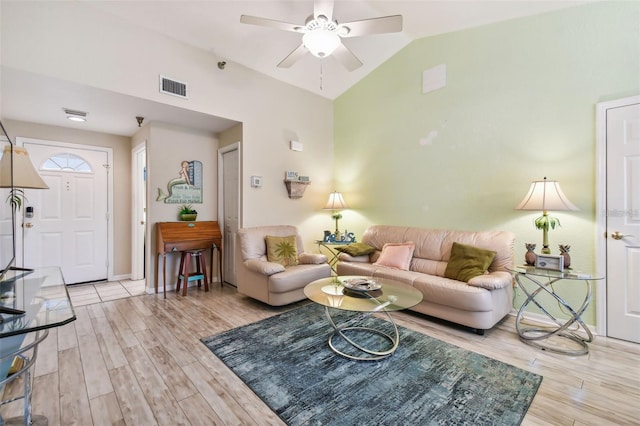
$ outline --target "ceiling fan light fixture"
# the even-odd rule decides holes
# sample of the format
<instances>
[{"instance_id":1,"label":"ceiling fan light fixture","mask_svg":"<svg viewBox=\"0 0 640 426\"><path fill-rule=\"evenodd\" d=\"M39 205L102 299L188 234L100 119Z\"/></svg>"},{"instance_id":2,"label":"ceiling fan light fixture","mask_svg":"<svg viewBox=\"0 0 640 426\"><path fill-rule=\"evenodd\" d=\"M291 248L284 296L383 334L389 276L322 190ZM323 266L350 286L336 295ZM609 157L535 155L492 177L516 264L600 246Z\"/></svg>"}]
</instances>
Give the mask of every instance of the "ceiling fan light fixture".
<instances>
[{"instance_id":1,"label":"ceiling fan light fixture","mask_svg":"<svg viewBox=\"0 0 640 426\"><path fill-rule=\"evenodd\" d=\"M335 32L320 28L306 32L303 36L303 45L315 56L321 58L331 55L333 52L341 43L340 37Z\"/></svg>"}]
</instances>

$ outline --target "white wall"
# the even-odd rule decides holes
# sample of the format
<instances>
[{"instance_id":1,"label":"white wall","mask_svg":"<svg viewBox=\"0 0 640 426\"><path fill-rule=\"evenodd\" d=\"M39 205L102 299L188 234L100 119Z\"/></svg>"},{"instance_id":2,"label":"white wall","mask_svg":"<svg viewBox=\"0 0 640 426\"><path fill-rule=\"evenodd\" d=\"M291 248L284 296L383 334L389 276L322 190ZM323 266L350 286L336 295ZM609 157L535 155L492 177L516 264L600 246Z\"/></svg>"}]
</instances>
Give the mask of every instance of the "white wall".
<instances>
[{"instance_id":1,"label":"white wall","mask_svg":"<svg viewBox=\"0 0 640 426\"><path fill-rule=\"evenodd\" d=\"M331 222L330 217L320 210L327 195L331 191L333 151L333 115L331 101L285 84L230 62L223 73L218 70L216 58L209 53L100 14L83 2L33 2L1 2L1 65L44 75L232 119L243 123L242 203L243 207L242 224L246 226L282 223L299 224L308 246ZM311 176L312 182L303 199L289 200L283 182L284 170L293 170ZM190 92L188 101L160 94L157 87L159 73L189 83ZM292 152L287 148L291 138L304 142L304 152ZM258 174L264 177L264 186L259 189L250 188L250 176ZM148 168L153 168L152 159Z\"/></svg>"}]
</instances>

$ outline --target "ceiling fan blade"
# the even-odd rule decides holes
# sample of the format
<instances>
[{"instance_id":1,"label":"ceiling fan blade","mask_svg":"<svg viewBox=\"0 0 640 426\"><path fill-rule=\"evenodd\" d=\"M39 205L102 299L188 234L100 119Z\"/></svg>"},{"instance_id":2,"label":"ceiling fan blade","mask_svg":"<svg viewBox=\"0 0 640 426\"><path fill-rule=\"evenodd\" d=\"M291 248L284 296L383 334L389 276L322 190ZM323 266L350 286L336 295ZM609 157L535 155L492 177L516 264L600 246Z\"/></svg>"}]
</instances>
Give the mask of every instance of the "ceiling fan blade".
<instances>
[{"instance_id":1,"label":"ceiling fan blade","mask_svg":"<svg viewBox=\"0 0 640 426\"><path fill-rule=\"evenodd\" d=\"M402 15L394 15L390 16L369 19L340 24L339 27L349 29L348 33L344 34L340 33L341 37L354 37L375 34L398 32L402 31Z\"/></svg>"},{"instance_id":2,"label":"ceiling fan blade","mask_svg":"<svg viewBox=\"0 0 640 426\"><path fill-rule=\"evenodd\" d=\"M363 65L361 61L343 44L340 44L334 51L332 54L348 71L353 71Z\"/></svg>"},{"instance_id":3,"label":"ceiling fan blade","mask_svg":"<svg viewBox=\"0 0 640 426\"><path fill-rule=\"evenodd\" d=\"M309 50L303 45L305 44L301 44L295 49L285 58L276 66L282 68L289 68L304 56Z\"/></svg>"},{"instance_id":4,"label":"ceiling fan blade","mask_svg":"<svg viewBox=\"0 0 640 426\"><path fill-rule=\"evenodd\" d=\"M302 27L300 25L279 21L258 17L246 15L241 15L240 20L241 23L262 26L282 30L295 32L299 32Z\"/></svg>"},{"instance_id":5,"label":"ceiling fan blade","mask_svg":"<svg viewBox=\"0 0 640 426\"><path fill-rule=\"evenodd\" d=\"M324 15L329 21L333 20L332 14L333 15L334 4L334 0L315 0L314 5L314 18L316 18L320 15Z\"/></svg>"}]
</instances>

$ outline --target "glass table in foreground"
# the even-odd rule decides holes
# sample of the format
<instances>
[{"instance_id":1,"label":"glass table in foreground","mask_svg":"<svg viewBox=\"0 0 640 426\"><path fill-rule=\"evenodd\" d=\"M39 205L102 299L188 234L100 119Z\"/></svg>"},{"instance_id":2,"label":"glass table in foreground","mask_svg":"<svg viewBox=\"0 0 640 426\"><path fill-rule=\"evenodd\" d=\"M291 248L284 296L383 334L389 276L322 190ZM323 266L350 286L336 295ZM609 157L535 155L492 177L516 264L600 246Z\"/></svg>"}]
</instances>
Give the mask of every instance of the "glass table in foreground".
<instances>
[{"instance_id":1,"label":"glass table in foreground","mask_svg":"<svg viewBox=\"0 0 640 426\"><path fill-rule=\"evenodd\" d=\"M399 335L397 327L389 312L407 309L420 303L423 297L421 292L406 284L391 279L356 276L339 276L317 280L307 285L304 290L305 295L312 301L325 307L325 314L334 331L328 339L328 345L336 353L350 359L365 361L379 360L387 357L395 352L399 344ZM378 312L385 314L388 321L392 327L392 332L384 331L367 326L358 324L358 322ZM356 340L355 335L363 333L377 335L389 343L384 348L371 348ZM331 309L335 309L359 313L342 324L337 324L331 314ZM354 349L354 353L349 353L339 348L335 343L336 338L341 338Z\"/></svg>"},{"instance_id":2,"label":"glass table in foreground","mask_svg":"<svg viewBox=\"0 0 640 426\"><path fill-rule=\"evenodd\" d=\"M516 319L516 329L521 341L537 348L567 355L584 355L588 353L588 343L593 341L593 336L588 326L586 326L581 317L591 301L592 295L592 281L603 279L600 275L571 270L560 271L538 268L530 266L519 266L508 269L514 274L517 284L527 297L518 312ZM564 286L584 286L584 298L580 307L574 307L560 296L553 284ZM523 321L524 313L529 305L535 305L552 323L548 326L524 326ZM548 294L567 314L569 318L559 318L550 312L548 302L542 301L542 296ZM573 346L566 347L553 343L554 336ZM578 333L581 329L584 335ZM527 286L526 282L534 285Z\"/></svg>"},{"instance_id":3,"label":"glass table in foreground","mask_svg":"<svg viewBox=\"0 0 640 426\"><path fill-rule=\"evenodd\" d=\"M48 335L48 329L73 322L76 318L59 266L58 267L40 268L30 271L10 270L0 282L0 388L24 375L24 394L6 401L0 401L0 405L24 398L24 412L21 418L3 419L0 415L0 424L47 424L47 419L42 416L31 416L31 378L30 370L37 358L38 346ZM33 341L23 346L24 339L28 333L34 333ZM16 370L7 376L12 364L17 365Z\"/></svg>"}]
</instances>

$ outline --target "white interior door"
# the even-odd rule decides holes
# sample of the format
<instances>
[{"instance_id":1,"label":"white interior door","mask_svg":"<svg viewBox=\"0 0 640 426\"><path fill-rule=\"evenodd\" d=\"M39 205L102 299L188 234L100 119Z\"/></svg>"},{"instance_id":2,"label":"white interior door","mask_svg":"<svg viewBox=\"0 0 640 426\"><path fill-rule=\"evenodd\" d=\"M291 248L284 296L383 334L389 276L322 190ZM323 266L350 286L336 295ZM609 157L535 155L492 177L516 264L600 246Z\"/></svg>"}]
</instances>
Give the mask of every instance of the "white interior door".
<instances>
[{"instance_id":1,"label":"white interior door","mask_svg":"<svg viewBox=\"0 0 640 426\"><path fill-rule=\"evenodd\" d=\"M223 272L225 282L236 286L236 260L235 256L236 248L236 235L239 228L240 175L239 171L240 157L239 144L235 144L231 147L222 151L222 190L223 234L223 251L224 255Z\"/></svg>"},{"instance_id":2,"label":"white interior door","mask_svg":"<svg viewBox=\"0 0 640 426\"><path fill-rule=\"evenodd\" d=\"M608 109L606 115L607 183L606 188L607 215L606 219L607 237L606 241L607 259L607 336L640 343L640 103Z\"/></svg>"},{"instance_id":3,"label":"white interior door","mask_svg":"<svg viewBox=\"0 0 640 426\"><path fill-rule=\"evenodd\" d=\"M131 280L140 280L145 278L145 263L146 217L146 144L141 144L133 149L132 158L133 171L132 184L132 200L133 204L132 213L132 263Z\"/></svg>"},{"instance_id":4,"label":"white interior door","mask_svg":"<svg viewBox=\"0 0 640 426\"><path fill-rule=\"evenodd\" d=\"M23 259L25 267L60 266L67 284L105 280L108 276L108 181L109 156L104 148L88 147L84 149L71 147L67 144L51 144L45 141L26 140L23 145L29 153L34 165L50 188L46 190L25 190L26 199L25 206L33 207L33 218L25 217L22 229L24 233Z\"/></svg>"}]
</instances>

